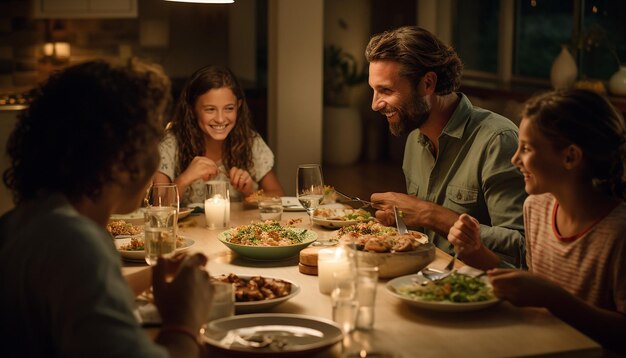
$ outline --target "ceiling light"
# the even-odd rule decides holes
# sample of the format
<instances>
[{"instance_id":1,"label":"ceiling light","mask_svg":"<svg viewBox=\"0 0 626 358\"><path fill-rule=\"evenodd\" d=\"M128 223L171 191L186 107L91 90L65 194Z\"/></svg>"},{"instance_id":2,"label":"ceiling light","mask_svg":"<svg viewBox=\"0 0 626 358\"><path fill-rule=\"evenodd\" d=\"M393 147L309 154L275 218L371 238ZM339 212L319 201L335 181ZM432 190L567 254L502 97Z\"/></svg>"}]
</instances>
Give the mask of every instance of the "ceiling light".
<instances>
[{"instance_id":1,"label":"ceiling light","mask_svg":"<svg viewBox=\"0 0 626 358\"><path fill-rule=\"evenodd\" d=\"M225 4L234 3L234 0L166 0L164 1L178 2L195 3L214 4Z\"/></svg>"}]
</instances>

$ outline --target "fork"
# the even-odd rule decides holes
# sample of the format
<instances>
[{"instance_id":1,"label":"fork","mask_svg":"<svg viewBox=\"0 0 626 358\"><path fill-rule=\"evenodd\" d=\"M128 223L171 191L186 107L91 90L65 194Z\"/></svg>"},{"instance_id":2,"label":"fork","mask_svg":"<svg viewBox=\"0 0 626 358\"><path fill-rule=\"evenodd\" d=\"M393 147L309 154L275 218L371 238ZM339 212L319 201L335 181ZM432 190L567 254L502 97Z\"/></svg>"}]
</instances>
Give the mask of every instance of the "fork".
<instances>
[{"instance_id":1,"label":"fork","mask_svg":"<svg viewBox=\"0 0 626 358\"><path fill-rule=\"evenodd\" d=\"M458 251L456 251L450 262L445 266L443 270L438 270L430 268L425 268L421 270L422 275L429 280L432 281L440 280L452 274L455 270L453 269L455 262L458 258Z\"/></svg>"},{"instance_id":2,"label":"fork","mask_svg":"<svg viewBox=\"0 0 626 358\"><path fill-rule=\"evenodd\" d=\"M397 229L400 235L401 234L406 234L409 232L404 222L400 213L400 212L396 206L394 206L394 211Z\"/></svg>"},{"instance_id":3,"label":"fork","mask_svg":"<svg viewBox=\"0 0 626 358\"><path fill-rule=\"evenodd\" d=\"M364 206L369 206L373 203L372 202L365 200L361 199L358 197L353 197L343 193L335 189L334 188L335 193L336 193L352 201L356 201L361 202Z\"/></svg>"}]
</instances>

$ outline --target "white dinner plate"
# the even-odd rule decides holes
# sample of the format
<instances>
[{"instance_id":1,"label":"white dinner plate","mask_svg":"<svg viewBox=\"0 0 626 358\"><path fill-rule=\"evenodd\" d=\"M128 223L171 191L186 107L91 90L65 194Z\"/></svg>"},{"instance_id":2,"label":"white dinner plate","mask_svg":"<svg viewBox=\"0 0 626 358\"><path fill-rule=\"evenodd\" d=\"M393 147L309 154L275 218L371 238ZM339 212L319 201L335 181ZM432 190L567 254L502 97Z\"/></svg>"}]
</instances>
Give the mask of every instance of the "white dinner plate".
<instances>
[{"instance_id":1,"label":"white dinner plate","mask_svg":"<svg viewBox=\"0 0 626 358\"><path fill-rule=\"evenodd\" d=\"M144 207L140 207L134 211L130 213L124 214L115 214L111 215L110 219L111 221L116 220L123 220L129 223L135 224L136 225L143 224L145 219L144 218L145 209Z\"/></svg>"},{"instance_id":2,"label":"white dinner plate","mask_svg":"<svg viewBox=\"0 0 626 358\"><path fill-rule=\"evenodd\" d=\"M372 218L364 220L332 220L324 218L313 216L312 221L313 223L328 229L337 229L342 227L351 225L372 220L375 220Z\"/></svg>"},{"instance_id":3,"label":"white dinner plate","mask_svg":"<svg viewBox=\"0 0 626 358\"><path fill-rule=\"evenodd\" d=\"M178 220L186 219L184 218L188 217L194 210L194 208L181 208L179 209Z\"/></svg>"},{"instance_id":4,"label":"white dinner plate","mask_svg":"<svg viewBox=\"0 0 626 358\"><path fill-rule=\"evenodd\" d=\"M399 293L399 289L408 285L420 284L428 279L419 274L412 274L414 275L409 275L398 277L387 282L386 287L386 291L393 296L410 305L423 309L438 311L457 312L478 310L487 308L500 302L499 298L493 298L485 301L475 302L461 303L446 301L428 301L410 297ZM483 276L484 281L488 279Z\"/></svg>"},{"instance_id":5,"label":"white dinner plate","mask_svg":"<svg viewBox=\"0 0 626 358\"><path fill-rule=\"evenodd\" d=\"M129 244L131 239L131 238L127 236L125 237L118 237L114 239L115 246L120 253L123 259L127 261L136 262L145 262L145 250L121 250L120 248L121 246ZM180 236L183 240L183 245L175 250L177 251L186 250L195 244L195 241L184 236Z\"/></svg>"},{"instance_id":6,"label":"white dinner plate","mask_svg":"<svg viewBox=\"0 0 626 358\"><path fill-rule=\"evenodd\" d=\"M259 301L239 302L235 302L235 309L237 314L257 313L265 311L288 300L297 295L300 291L300 286L294 282L290 280L282 278L263 275L235 274L240 278L247 281L256 276L260 276L265 279L275 279L285 281L291 284L291 290L289 294L285 296L277 298Z\"/></svg>"},{"instance_id":7,"label":"white dinner plate","mask_svg":"<svg viewBox=\"0 0 626 358\"><path fill-rule=\"evenodd\" d=\"M371 217L367 219L349 220L333 219L326 217L312 215L312 221L313 223L326 228L331 229L337 229L342 227L351 225L356 224L362 222L366 222L375 219ZM317 208L323 208L335 210L350 209L356 210L349 206L339 203L334 203L330 204L321 205Z\"/></svg>"},{"instance_id":8,"label":"white dinner plate","mask_svg":"<svg viewBox=\"0 0 626 358\"><path fill-rule=\"evenodd\" d=\"M306 210L300 203L297 198L298 197L281 197L281 199L284 212L285 211L291 212L306 211Z\"/></svg>"},{"instance_id":9,"label":"white dinner plate","mask_svg":"<svg viewBox=\"0 0 626 358\"><path fill-rule=\"evenodd\" d=\"M124 220L128 222L133 221L135 222L140 221L143 223L144 219L144 215L146 208L141 207L130 213L126 214L112 214L110 220ZM179 214L178 219L180 220L185 218L193 212L194 208L188 207L190 208L179 208Z\"/></svg>"},{"instance_id":10,"label":"white dinner plate","mask_svg":"<svg viewBox=\"0 0 626 358\"><path fill-rule=\"evenodd\" d=\"M293 314L248 314L220 319L210 322L204 334L204 339L207 343L216 348L241 355L288 356L295 354L308 354L325 349L339 342L344 338L340 327L333 321L317 317ZM251 341L266 341L269 345L262 347L253 347L245 343Z\"/></svg>"}]
</instances>

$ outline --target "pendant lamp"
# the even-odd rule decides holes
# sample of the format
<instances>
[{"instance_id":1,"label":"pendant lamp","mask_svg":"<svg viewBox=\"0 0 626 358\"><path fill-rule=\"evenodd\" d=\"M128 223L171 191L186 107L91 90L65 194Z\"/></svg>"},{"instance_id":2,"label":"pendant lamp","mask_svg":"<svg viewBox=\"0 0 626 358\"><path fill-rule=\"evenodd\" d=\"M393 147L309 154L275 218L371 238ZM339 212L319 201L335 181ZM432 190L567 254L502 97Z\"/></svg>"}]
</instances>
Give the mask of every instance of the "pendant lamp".
<instances>
[{"instance_id":1,"label":"pendant lamp","mask_svg":"<svg viewBox=\"0 0 626 358\"><path fill-rule=\"evenodd\" d=\"M179 2L194 3L213 4L227 4L234 3L234 0L166 0L164 1Z\"/></svg>"}]
</instances>

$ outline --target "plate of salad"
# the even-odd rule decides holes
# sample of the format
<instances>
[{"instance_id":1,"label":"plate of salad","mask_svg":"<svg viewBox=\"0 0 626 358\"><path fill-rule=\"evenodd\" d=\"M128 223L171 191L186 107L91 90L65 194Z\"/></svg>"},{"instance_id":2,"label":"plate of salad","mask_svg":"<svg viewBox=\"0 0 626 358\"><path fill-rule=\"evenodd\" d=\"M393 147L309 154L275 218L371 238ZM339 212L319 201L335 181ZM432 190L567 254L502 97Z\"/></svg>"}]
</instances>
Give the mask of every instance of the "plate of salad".
<instances>
[{"instance_id":1,"label":"plate of salad","mask_svg":"<svg viewBox=\"0 0 626 358\"><path fill-rule=\"evenodd\" d=\"M386 285L387 292L406 303L419 308L437 311L473 311L487 308L501 302L493 293L492 287L485 276L475 277L455 272L446 278L432 282L419 274L407 275L390 280Z\"/></svg>"}]
</instances>

